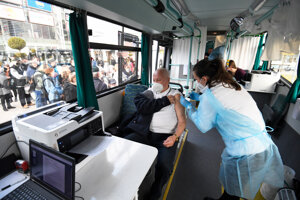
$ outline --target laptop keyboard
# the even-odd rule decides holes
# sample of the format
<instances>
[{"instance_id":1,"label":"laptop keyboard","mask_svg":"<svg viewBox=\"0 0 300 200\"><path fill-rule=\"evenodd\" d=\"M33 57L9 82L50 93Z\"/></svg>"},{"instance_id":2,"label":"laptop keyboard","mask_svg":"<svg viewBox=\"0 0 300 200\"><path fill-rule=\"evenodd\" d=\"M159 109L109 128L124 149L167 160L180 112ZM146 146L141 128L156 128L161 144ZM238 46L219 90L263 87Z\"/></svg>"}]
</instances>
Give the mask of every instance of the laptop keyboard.
<instances>
[{"instance_id":1,"label":"laptop keyboard","mask_svg":"<svg viewBox=\"0 0 300 200\"><path fill-rule=\"evenodd\" d=\"M28 181L26 182L20 186L3 198L3 200L18 200L16 199L25 200L42 200L57 199L54 195L52 198L52 195L49 196L48 192L33 182L32 181Z\"/></svg>"}]
</instances>

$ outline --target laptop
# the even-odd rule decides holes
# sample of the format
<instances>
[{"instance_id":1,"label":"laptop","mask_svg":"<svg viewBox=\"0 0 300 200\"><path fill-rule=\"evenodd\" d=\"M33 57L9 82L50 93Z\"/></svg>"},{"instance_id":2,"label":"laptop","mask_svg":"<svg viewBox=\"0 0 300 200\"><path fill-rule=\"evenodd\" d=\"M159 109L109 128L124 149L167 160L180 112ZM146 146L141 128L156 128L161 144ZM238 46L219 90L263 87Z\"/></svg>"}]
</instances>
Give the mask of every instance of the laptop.
<instances>
[{"instance_id":1,"label":"laptop","mask_svg":"<svg viewBox=\"0 0 300 200\"><path fill-rule=\"evenodd\" d=\"M17 188L4 197L3 199L28 199L59 200L63 199L72 200L74 199L75 190L75 162L74 158L68 156L62 153L44 145L33 140L29 140L30 162L30 179L22 184Z\"/></svg>"}]
</instances>

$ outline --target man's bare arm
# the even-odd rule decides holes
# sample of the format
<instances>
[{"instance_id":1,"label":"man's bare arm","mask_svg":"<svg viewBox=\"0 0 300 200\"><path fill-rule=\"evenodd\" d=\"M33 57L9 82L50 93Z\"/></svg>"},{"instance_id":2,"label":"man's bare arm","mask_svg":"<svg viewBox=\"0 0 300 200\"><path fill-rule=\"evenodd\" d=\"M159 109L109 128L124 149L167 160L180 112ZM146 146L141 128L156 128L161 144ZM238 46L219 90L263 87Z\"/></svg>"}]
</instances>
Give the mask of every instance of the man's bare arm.
<instances>
[{"instance_id":1,"label":"man's bare arm","mask_svg":"<svg viewBox=\"0 0 300 200\"><path fill-rule=\"evenodd\" d=\"M177 117L178 122L175 134L167 138L164 142L164 146L168 147L172 147L174 144L177 138L180 137L184 130L186 126L186 119L185 115L184 108L180 103L180 94L176 94L175 97L175 106L174 104L175 110Z\"/></svg>"}]
</instances>

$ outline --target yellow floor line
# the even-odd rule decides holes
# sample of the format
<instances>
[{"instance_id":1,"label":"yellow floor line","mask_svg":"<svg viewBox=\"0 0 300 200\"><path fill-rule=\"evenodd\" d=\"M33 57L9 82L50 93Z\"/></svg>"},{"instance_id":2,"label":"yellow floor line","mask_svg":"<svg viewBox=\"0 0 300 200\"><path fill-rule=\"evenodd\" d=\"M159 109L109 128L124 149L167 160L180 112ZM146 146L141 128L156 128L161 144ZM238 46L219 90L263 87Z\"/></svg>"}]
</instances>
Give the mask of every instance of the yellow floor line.
<instances>
[{"instance_id":1,"label":"yellow floor line","mask_svg":"<svg viewBox=\"0 0 300 200\"><path fill-rule=\"evenodd\" d=\"M265 200L263 196L261 194L260 190L259 190L256 195L254 199L252 200ZM224 189L223 185L221 189L222 191L222 195L224 191ZM243 200L243 198L240 198L240 200Z\"/></svg>"},{"instance_id":2,"label":"yellow floor line","mask_svg":"<svg viewBox=\"0 0 300 200\"><path fill-rule=\"evenodd\" d=\"M171 175L166 188L165 192L163 196L163 200L166 200L167 198L168 193L171 185L172 183L173 178L178 164L182 151L184 145L187 137L188 131L189 130L187 130L182 142L182 145L181 146L176 160L175 163L172 174Z\"/></svg>"}]
</instances>

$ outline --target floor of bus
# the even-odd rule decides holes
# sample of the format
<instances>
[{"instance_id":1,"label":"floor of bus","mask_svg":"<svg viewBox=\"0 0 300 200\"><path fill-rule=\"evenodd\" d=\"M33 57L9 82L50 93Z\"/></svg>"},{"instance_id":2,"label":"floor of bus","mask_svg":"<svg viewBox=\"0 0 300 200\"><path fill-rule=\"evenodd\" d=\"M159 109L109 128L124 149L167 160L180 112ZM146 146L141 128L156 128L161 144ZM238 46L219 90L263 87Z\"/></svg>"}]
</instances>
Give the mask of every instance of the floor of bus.
<instances>
[{"instance_id":1,"label":"floor of bus","mask_svg":"<svg viewBox=\"0 0 300 200\"><path fill-rule=\"evenodd\" d=\"M188 134L180 158L167 198L167 200L201 200L206 196L218 198L221 194L221 185L218 179L219 168L221 161L221 153L224 148L224 144L221 137L215 128L204 134L200 134L200 132L192 122L188 118L187 123Z\"/></svg>"},{"instance_id":2,"label":"floor of bus","mask_svg":"<svg viewBox=\"0 0 300 200\"><path fill-rule=\"evenodd\" d=\"M167 196L167 200L201 200L207 196L215 198L219 197L222 192L221 185L218 180L219 168L221 161L221 154L224 148L224 144L221 137L215 128L206 133L202 134L188 118L187 123L187 127L189 131L184 145L172 183ZM300 152L300 135L293 130L290 126L285 123L284 124L276 137L272 137L274 142L278 147L284 164L289 166L296 171L296 178L299 179L300 169L300 160L298 152Z\"/></svg>"}]
</instances>

